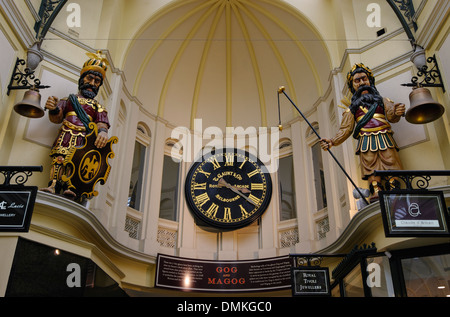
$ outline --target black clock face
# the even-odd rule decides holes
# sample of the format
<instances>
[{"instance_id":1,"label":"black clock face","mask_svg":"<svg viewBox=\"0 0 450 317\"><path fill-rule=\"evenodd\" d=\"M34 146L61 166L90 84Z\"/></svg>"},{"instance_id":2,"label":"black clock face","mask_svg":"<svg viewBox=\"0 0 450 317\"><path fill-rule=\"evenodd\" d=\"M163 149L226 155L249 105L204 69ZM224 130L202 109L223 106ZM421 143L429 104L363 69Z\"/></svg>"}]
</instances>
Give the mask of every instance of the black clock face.
<instances>
[{"instance_id":1,"label":"black clock face","mask_svg":"<svg viewBox=\"0 0 450 317\"><path fill-rule=\"evenodd\" d=\"M220 149L203 156L202 161L194 163L188 174L185 185L185 193L188 204L195 216L200 222L213 227L225 230L231 230L241 228L250 224L260 217L267 208L271 198L272 190L271 177L263 163L247 152L236 149Z\"/></svg>"}]
</instances>

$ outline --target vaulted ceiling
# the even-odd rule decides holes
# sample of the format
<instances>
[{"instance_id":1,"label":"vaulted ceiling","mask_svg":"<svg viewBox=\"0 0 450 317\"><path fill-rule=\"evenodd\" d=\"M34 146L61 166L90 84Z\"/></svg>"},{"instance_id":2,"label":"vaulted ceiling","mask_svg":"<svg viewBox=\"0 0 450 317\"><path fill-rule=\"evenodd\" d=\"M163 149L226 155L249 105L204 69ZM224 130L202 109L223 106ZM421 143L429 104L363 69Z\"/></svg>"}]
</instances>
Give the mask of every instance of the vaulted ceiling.
<instances>
[{"instance_id":1,"label":"vaulted ceiling","mask_svg":"<svg viewBox=\"0 0 450 317\"><path fill-rule=\"evenodd\" d=\"M277 90L283 85L291 98L304 112L310 110L326 89L331 68L327 51L320 35L298 9L278 0L185 0L171 2L145 22L127 50L123 69L129 89L142 103L145 109L176 126L193 127L194 118L202 119L203 127L210 126L259 127L278 125ZM296 115L291 106L285 104L282 109L282 122L288 121Z\"/></svg>"}]
</instances>

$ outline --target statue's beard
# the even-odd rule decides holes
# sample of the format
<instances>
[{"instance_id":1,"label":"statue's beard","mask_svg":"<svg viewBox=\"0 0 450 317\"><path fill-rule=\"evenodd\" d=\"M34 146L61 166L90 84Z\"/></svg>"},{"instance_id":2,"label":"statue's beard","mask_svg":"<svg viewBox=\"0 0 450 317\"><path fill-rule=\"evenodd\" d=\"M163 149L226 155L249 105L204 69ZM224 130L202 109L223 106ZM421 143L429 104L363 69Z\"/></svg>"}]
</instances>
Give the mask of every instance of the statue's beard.
<instances>
[{"instance_id":1,"label":"statue's beard","mask_svg":"<svg viewBox=\"0 0 450 317\"><path fill-rule=\"evenodd\" d=\"M367 107L369 107L375 104L379 104L382 105L383 103L383 99L377 90L374 86L361 86L354 94L351 101L350 109L353 114L355 114L355 113L360 106ZM367 91L367 93L363 94L361 94L365 91Z\"/></svg>"},{"instance_id":2,"label":"statue's beard","mask_svg":"<svg viewBox=\"0 0 450 317\"><path fill-rule=\"evenodd\" d=\"M93 99L97 96L98 92L99 89L95 86L88 84L84 84L79 87L79 90L82 96L86 98ZM92 91L88 90L91 89Z\"/></svg>"}]
</instances>

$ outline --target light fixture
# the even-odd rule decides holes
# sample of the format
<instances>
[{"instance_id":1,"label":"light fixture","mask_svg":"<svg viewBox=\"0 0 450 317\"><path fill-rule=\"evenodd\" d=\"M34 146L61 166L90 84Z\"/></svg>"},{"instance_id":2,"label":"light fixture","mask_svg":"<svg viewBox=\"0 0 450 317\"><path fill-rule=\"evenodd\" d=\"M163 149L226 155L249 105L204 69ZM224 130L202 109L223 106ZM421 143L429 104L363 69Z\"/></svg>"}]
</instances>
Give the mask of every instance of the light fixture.
<instances>
[{"instance_id":1,"label":"light fixture","mask_svg":"<svg viewBox=\"0 0 450 317\"><path fill-rule=\"evenodd\" d=\"M30 118L39 118L44 115L44 111L40 106L40 97L39 90L51 87L42 85L40 81L35 75L35 70L44 58L40 49L42 42L56 17L68 0L41 0L39 11L39 18L36 22L34 28L36 35L36 39L32 46L28 49L26 60L17 58L15 66L8 86L7 95L10 95L11 90L28 89L24 96L23 100L14 106L14 110L21 115Z\"/></svg>"},{"instance_id":2,"label":"light fixture","mask_svg":"<svg viewBox=\"0 0 450 317\"><path fill-rule=\"evenodd\" d=\"M417 45L415 45L413 54L411 55L410 60L415 66L418 70L420 70L424 68L427 64L426 52L425 51L421 46Z\"/></svg>"},{"instance_id":3,"label":"light fixture","mask_svg":"<svg viewBox=\"0 0 450 317\"><path fill-rule=\"evenodd\" d=\"M410 59L417 69L417 76L412 77L411 82L401 85L414 88L410 95L410 107L406 113L406 120L411 123L416 124L425 124L439 119L443 114L445 110L443 106L432 99L430 91L425 87L440 87L445 94L445 89L435 54L427 59L425 50L422 46L418 45L410 28L410 26L405 17L413 24L414 30L417 30L417 26L413 20L415 12L412 0L399 1L391 0L386 0L397 16L413 48L413 52ZM398 2L401 6L396 6Z\"/></svg>"},{"instance_id":4,"label":"light fixture","mask_svg":"<svg viewBox=\"0 0 450 317\"><path fill-rule=\"evenodd\" d=\"M27 54L27 63L26 63L29 69L34 70L35 70L40 63L43 59L43 55L41 51L40 50L41 42L36 42L28 49Z\"/></svg>"}]
</instances>

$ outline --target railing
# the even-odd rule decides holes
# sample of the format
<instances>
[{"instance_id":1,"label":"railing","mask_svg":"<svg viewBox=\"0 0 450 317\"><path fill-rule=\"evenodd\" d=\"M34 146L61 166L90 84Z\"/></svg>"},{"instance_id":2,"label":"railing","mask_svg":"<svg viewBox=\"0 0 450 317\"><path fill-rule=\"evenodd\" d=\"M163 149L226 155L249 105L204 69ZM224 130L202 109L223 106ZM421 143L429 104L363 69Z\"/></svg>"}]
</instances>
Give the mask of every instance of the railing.
<instances>
[{"instance_id":1,"label":"railing","mask_svg":"<svg viewBox=\"0 0 450 317\"><path fill-rule=\"evenodd\" d=\"M386 181L384 189L387 191L395 189L400 189L402 185L400 181L402 181L404 186L409 190L419 189L423 190L429 188L430 181L432 176L450 176L450 170L389 170L385 171L375 171L374 176L380 176L382 180Z\"/></svg>"},{"instance_id":2,"label":"railing","mask_svg":"<svg viewBox=\"0 0 450 317\"><path fill-rule=\"evenodd\" d=\"M0 186L23 185L28 181L29 177L31 177L34 172L43 172L43 166L0 166L0 174L4 177L2 184L0 178ZM15 182L15 185L10 183Z\"/></svg>"}]
</instances>

